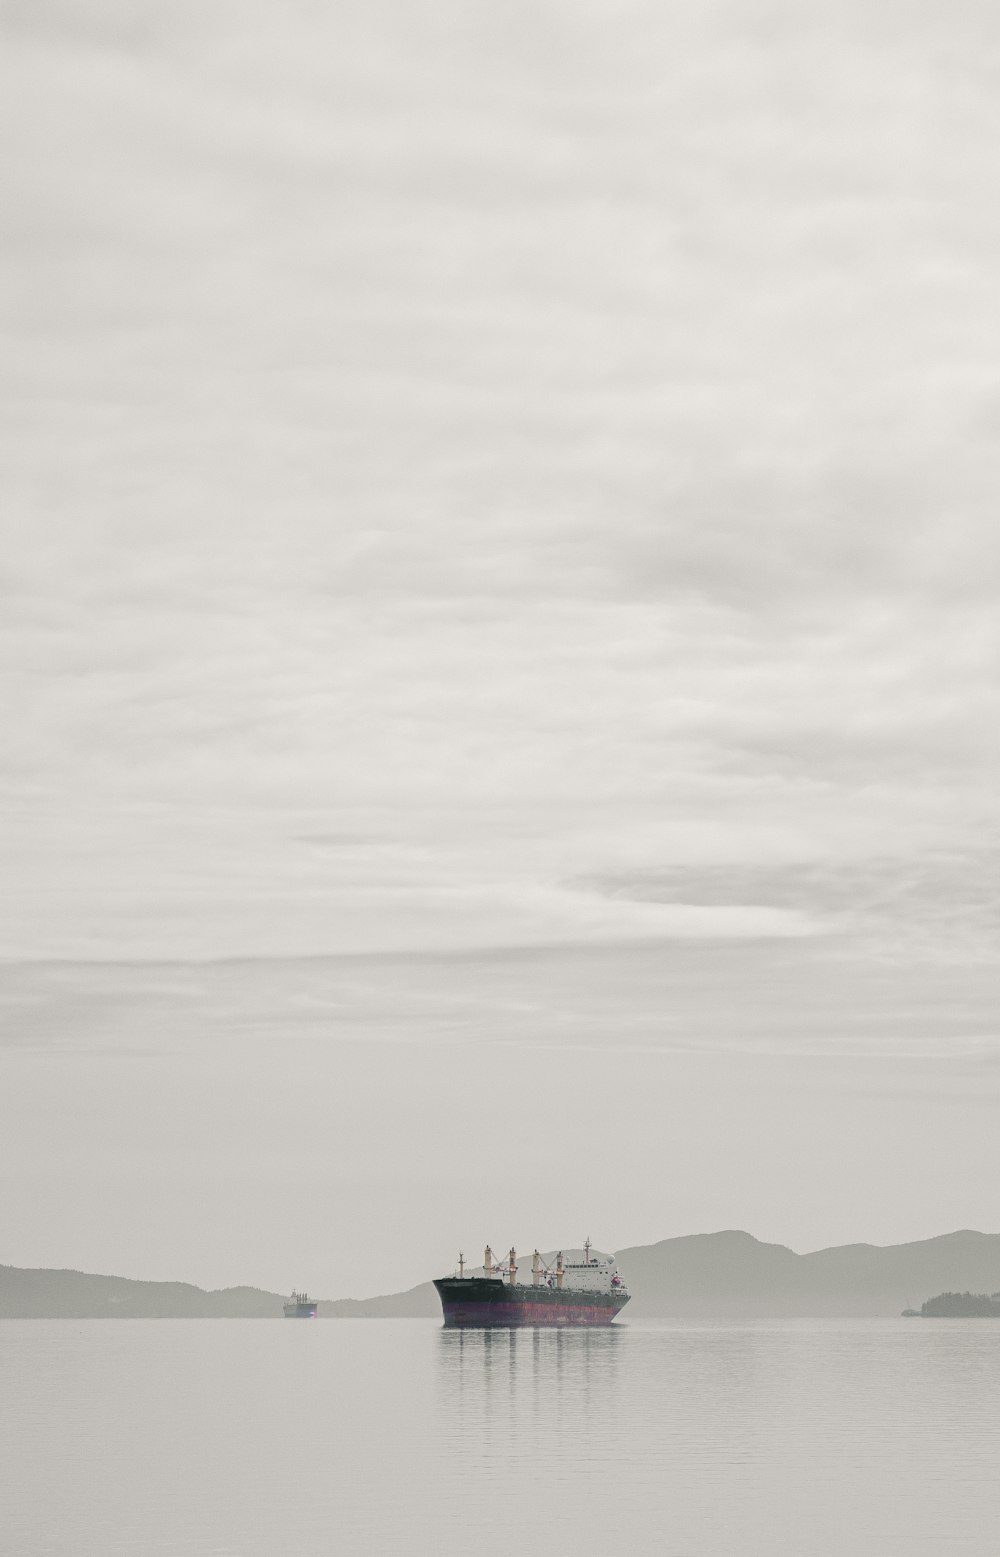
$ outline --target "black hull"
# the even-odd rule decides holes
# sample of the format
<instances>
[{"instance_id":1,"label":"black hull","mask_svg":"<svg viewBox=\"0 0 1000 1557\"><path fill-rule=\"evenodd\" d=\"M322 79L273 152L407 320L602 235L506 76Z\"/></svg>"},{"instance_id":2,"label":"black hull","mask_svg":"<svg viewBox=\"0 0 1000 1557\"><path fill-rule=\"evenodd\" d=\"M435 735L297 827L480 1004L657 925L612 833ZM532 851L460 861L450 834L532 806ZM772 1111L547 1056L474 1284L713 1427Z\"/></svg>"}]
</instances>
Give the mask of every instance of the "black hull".
<instances>
[{"instance_id":1,"label":"black hull","mask_svg":"<svg viewBox=\"0 0 1000 1557\"><path fill-rule=\"evenodd\" d=\"M555 1327L609 1325L629 1300L628 1295L619 1291L604 1293L506 1284L498 1278L439 1278L433 1283L441 1300L445 1327L474 1328Z\"/></svg>"}]
</instances>

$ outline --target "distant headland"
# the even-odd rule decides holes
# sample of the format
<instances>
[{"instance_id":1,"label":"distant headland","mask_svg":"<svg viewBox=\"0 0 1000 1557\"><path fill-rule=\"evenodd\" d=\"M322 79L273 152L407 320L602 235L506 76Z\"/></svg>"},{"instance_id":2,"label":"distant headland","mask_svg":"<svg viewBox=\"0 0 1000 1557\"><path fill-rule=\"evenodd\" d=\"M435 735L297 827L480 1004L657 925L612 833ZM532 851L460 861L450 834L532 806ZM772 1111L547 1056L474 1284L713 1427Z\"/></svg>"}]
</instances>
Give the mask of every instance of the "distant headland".
<instances>
[{"instance_id":1,"label":"distant headland","mask_svg":"<svg viewBox=\"0 0 1000 1557\"><path fill-rule=\"evenodd\" d=\"M1000 1304L1000 1235L964 1230L921 1241L889 1246L850 1244L799 1255L785 1246L761 1242L747 1232L730 1230L667 1239L655 1244L615 1250L633 1296L627 1318L897 1317L903 1308L922 1301L921 1315L960 1317L957 1308L939 1309L933 1305L951 1303ZM0 1318L281 1318L287 1296L246 1285L210 1291L185 1283L141 1281L69 1270L29 1269L0 1265ZM366 1298L323 1300L318 1305L319 1318L440 1318L440 1307L429 1279L402 1292Z\"/></svg>"},{"instance_id":2,"label":"distant headland","mask_svg":"<svg viewBox=\"0 0 1000 1557\"><path fill-rule=\"evenodd\" d=\"M921 1305L920 1316L936 1318L969 1317L1000 1318L1000 1291L986 1294L947 1291L927 1300Z\"/></svg>"}]
</instances>

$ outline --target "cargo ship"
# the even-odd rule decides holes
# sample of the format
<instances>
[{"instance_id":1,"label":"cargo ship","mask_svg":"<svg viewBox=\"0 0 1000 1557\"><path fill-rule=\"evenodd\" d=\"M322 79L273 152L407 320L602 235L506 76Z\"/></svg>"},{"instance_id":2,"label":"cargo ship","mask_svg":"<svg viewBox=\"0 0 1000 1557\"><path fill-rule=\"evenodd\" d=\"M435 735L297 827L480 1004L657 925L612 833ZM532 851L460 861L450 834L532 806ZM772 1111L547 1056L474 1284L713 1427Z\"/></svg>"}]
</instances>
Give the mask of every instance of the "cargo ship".
<instances>
[{"instance_id":1,"label":"cargo ship","mask_svg":"<svg viewBox=\"0 0 1000 1557\"><path fill-rule=\"evenodd\" d=\"M466 1274L464 1255L460 1254L456 1273L433 1281L441 1301L445 1327L486 1328L609 1325L631 1297L613 1256L594 1253L589 1238L584 1245L583 1259L564 1259L563 1252L544 1258L536 1248L532 1257L530 1282L519 1282L516 1251L511 1247L506 1263L497 1264L490 1246L486 1247L483 1268Z\"/></svg>"},{"instance_id":2,"label":"cargo ship","mask_svg":"<svg viewBox=\"0 0 1000 1557\"><path fill-rule=\"evenodd\" d=\"M317 1314L318 1304L316 1300L311 1300L305 1292L300 1293L293 1291L289 1300L283 1306L284 1318L315 1318Z\"/></svg>"}]
</instances>

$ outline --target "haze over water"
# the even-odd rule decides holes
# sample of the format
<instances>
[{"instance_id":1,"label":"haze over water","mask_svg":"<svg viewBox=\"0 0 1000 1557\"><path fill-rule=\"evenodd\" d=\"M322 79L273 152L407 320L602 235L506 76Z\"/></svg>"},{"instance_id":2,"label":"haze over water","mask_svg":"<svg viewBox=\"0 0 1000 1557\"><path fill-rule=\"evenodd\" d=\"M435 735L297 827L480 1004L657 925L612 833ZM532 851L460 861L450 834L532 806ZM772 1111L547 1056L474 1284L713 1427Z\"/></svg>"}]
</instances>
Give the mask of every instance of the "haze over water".
<instances>
[{"instance_id":1,"label":"haze over water","mask_svg":"<svg viewBox=\"0 0 1000 1557\"><path fill-rule=\"evenodd\" d=\"M28 1557L104 1557L118 1553L202 1557L316 1557L326 1553L504 1556L527 1549L756 1557L880 1557L892 1553L983 1553L1000 1511L1000 1335L989 1323L897 1321L636 1324L599 1332L449 1332L423 1321L81 1323L12 1321L0 1327L0 1455L7 1492L0 1504L0 1549Z\"/></svg>"}]
</instances>

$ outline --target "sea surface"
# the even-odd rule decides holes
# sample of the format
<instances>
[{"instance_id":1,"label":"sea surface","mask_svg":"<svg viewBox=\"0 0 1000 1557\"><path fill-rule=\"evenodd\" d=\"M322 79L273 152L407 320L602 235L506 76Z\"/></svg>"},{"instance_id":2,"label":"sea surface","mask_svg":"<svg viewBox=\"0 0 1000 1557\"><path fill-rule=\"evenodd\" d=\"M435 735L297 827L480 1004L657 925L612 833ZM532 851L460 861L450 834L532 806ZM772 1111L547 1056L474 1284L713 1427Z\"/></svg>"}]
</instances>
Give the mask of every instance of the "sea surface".
<instances>
[{"instance_id":1,"label":"sea surface","mask_svg":"<svg viewBox=\"0 0 1000 1557\"><path fill-rule=\"evenodd\" d=\"M449 1332L428 1321L39 1321L0 1321L0 1551L6 1556L312 1557L327 1553L497 1557L521 1553L667 1553L693 1557L881 1557L889 1553L986 1554L1000 1550L1000 1325L985 1321L620 1322L606 1331Z\"/></svg>"}]
</instances>

